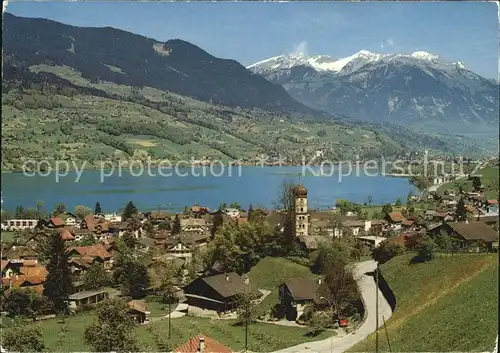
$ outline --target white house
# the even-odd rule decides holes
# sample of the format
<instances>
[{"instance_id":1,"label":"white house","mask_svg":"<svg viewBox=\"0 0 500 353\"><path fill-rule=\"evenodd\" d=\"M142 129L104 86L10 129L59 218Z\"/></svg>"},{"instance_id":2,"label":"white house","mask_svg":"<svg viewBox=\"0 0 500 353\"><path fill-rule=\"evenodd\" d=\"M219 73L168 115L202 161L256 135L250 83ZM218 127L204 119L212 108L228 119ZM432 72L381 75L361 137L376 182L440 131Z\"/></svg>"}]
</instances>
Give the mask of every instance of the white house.
<instances>
[{"instance_id":1,"label":"white house","mask_svg":"<svg viewBox=\"0 0 500 353\"><path fill-rule=\"evenodd\" d=\"M122 222L122 216L118 214L114 213L103 214L102 216L106 221L115 222L119 223Z\"/></svg>"},{"instance_id":2,"label":"white house","mask_svg":"<svg viewBox=\"0 0 500 353\"><path fill-rule=\"evenodd\" d=\"M368 245L372 248L374 248L378 247L380 243L386 239L385 237L375 236L359 236L358 239L367 245Z\"/></svg>"},{"instance_id":3,"label":"white house","mask_svg":"<svg viewBox=\"0 0 500 353\"><path fill-rule=\"evenodd\" d=\"M70 226L75 226L77 225L77 221L75 217L70 216L68 217L67 217L65 221L65 225Z\"/></svg>"},{"instance_id":4,"label":"white house","mask_svg":"<svg viewBox=\"0 0 500 353\"><path fill-rule=\"evenodd\" d=\"M232 208L227 208L223 210L223 212L232 218L239 218L240 214L240 211L238 209Z\"/></svg>"},{"instance_id":5,"label":"white house","mask_svg":"<svg viewBox=\"0 0 500 353\"><path fill-rule=\"evenodd\" d=\"M9 231L13 230L34 229L38 222L38 220L34 219L12 219L14 220L9 220L2 222L1 229Z\"/></svg>"}]
</instances>

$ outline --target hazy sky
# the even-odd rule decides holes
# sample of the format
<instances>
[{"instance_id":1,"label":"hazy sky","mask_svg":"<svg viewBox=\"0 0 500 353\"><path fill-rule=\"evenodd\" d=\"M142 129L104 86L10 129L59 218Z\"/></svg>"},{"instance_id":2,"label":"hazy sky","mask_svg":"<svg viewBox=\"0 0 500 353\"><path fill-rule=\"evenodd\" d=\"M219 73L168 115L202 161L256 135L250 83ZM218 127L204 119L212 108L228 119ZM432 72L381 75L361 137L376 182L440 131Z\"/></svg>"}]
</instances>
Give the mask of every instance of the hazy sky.
<instances>
[{"instance_id":1,"label":"hazy sky","mask_svg":"<svg viewBox=\"0 0 500 353\"><path fill-rule=\"evenodd\" d=\"M119 28L163 41L175 38L187 40L218 57L236 59L245 66L266 58L299 50L310 54L324 54L336 57L348 56L362 49L383 53L398 52L428 51L450 61L461 61L469 68L489 78L497 77L499 62L499 19L497 3L489 2L365 2L302 2L298 3L232 2L215 3L183 2L160 3L156 2L23 2L10 0L7 11L19 16L47 18L72 25L97 27L108 26Z\"/></svg>"}]
</instances>

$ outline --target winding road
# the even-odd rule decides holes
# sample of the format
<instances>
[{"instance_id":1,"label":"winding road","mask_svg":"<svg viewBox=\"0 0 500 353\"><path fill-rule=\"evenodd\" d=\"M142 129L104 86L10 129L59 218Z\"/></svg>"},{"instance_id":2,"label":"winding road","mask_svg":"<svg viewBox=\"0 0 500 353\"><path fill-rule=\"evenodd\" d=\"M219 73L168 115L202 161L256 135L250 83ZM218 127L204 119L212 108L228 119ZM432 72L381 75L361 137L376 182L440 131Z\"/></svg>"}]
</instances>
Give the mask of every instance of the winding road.
<instances>
[{"instance_id":1,"label":"winding road","mask_svg":"<svg viewBox=\"0 0 500 353\"><path fill-rule=\"evenodd\" d=\"M376 262L372 260L368 261L357 263L354 271L365 305L366 315L365 320L354 332L342 337L334 337L319 341L305 343L273 352L274 353L299 353L303 352L320 353L341 353L363 340L376 330L376 292L379 297L379 327L383 326L383 317L387 320L392 314L390 306L381 292L376 288L376 284L374 278L366 273L376 270Z\"/></svg>"}]
</instances>

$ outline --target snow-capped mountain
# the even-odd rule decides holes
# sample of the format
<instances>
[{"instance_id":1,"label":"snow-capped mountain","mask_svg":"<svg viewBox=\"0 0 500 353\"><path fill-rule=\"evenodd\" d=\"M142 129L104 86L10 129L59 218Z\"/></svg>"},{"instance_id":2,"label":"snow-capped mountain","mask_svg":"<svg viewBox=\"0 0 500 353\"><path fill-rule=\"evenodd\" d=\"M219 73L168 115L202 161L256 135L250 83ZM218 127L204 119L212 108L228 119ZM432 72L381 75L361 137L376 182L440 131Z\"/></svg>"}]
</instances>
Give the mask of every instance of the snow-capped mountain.
<instances>
[{"instance_id":1,"label":"snow-capped mountain","mask_svg":"<svg viewBox=\"0 0 500 353\"><path fill-rule=\"evenodd\" d=\"M380 54L363 50L346 58L334 58L325 55L309 56L302 54L283 55L264 60L246 67L274 83L280 84L297 100L314 108L351 117L355 119L379 122L407 123L438 122L447 123L481 123L498 125L499 89L498 83L487 79L467 69L463 63L444 60L435 54L419 51L408 54Z\"/></svg>"}]
</instances>

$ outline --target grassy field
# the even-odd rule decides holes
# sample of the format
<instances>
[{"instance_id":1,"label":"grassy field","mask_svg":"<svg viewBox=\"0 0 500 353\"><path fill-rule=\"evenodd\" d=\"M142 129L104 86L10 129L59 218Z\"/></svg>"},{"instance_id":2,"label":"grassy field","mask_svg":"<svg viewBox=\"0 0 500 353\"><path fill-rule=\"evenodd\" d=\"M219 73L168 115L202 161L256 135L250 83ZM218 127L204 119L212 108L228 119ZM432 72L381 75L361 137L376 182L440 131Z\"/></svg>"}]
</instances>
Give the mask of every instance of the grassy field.
<instances>
[{"instance_id":1,"label":"grassy field","mask_svg":"<svg viewBox=\"0 0 500 353\"><path fill-rule=\"evenodd\" d=\"M11 243L14 239L14 238L18 236L19 233L12 231L1 231L1 242L4 243Z\"/></svg>"},{"instance_id":2,"label":"grassy field","mask_svg":"<svg viewBox=\"0 0 500 353\"><path fill-rule=\"evenodd\" d=\"M259 289L264 289L272 291L262 302L259 307L259 313L262 314L271 309L274 305L278 303L278 286L288 280L295 278L316 278L317 276L312 273L309 268L283 258L279 258L267 257L268 258L261 259L257 265L252 268L248 275L253 286Z\"/></svg>"},{"instance_id":3,"label":"grassy field","mask_svg":"<svg viewBox=\"0 0 500 353\"><path fill-rule=\"evenodd\" d=\"M489 351L493 349L497 332L498 286L498 255L494 254L440 256L428 263L413 265L408 264L412 254L397 257L380 267L397 298L396 309L393 315L386 323L392 351L400 352L421 351ZM373 351L375 347L375 335L372 335L349 350L353 352ZM383 329L379 336L380 351L385 351L389 349Z\"/></svg>"},{"instance_id":4,"label":"grassy field","mask_svg":"<svg viewBox=\"0 0 500 353\"><path fill-rule=\"evenodd\" d=\"M234 320L217 320L189 317L172 319L172 337L170 341L173 348L188 340L192 337L202 333L211 337L235 350L242 350L244 346L244 327L234 325ZM306 329L302 328L281 326L273 324L257 323L249 326L248 334L249 340L249 350L256 352L265 352L284 348L309 341L324 339L330 335L326 331L315 337L309 337ZM42 327L44 343L48 351L66 352L75 351L88 351L89 347L84 342L84 330L94 319L95 313L89 312L73 316L66 320L67 331L64 336L60 335L62 324L55 319L50 319L38 324ZM163 319L147 325L136 326L135 334L140 346L140 351L156 351L157 349L151 334L148 330L148 325L155 325L165 338L168 336L168 319Z\"/></svg>"},{"instance_id":5,"label":"grassy field","mask_svg":"<svg viewBox=\"0 0 500 353\"><path fill-rule=\"evenodd\" d=\"M499 167L487 167L479 171L481 175L481 182L486 188L484 195L485 199L499 199ZM438 188L438 194L443 195L445 190L450 189L454 190L458 192L460 185L465 192L473 192L472 180L465 179L461 179L456 181L445 184Z\"/></svg>"}]
</instances>

